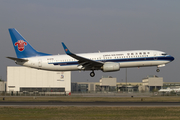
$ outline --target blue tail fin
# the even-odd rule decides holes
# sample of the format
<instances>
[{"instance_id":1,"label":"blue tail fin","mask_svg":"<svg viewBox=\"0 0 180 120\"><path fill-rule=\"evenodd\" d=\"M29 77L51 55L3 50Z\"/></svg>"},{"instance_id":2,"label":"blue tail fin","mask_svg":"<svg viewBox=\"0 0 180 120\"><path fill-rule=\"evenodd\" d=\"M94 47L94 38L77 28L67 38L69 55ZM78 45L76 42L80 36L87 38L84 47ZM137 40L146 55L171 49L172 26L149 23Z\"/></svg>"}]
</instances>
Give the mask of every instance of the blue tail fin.
<instances>
[{"instance_id":1,"label":"blue tail fin","mask_svg":"<svg viewBox=\"0 0 180 120\"><path fill-rule=\"evenodd\" d=\"M16 29L12 28L10 28L9 31L12 41L17 57L18 58L26 58L36 56L42 56L51 55L49 54L38 52L24 39L22 35L20 35L20 34Z\"/></svg>"}]
</instances>

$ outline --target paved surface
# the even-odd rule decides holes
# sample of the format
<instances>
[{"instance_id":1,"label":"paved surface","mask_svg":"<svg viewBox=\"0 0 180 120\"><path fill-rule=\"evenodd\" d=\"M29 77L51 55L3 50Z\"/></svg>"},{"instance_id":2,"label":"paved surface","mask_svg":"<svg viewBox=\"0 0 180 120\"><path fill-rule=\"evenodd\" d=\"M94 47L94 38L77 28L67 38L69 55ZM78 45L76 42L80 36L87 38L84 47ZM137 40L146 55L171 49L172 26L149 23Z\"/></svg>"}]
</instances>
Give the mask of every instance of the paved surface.
<instances>
[{"instance_id":1,"label":"paved surface","mask_svg":"<svg viewBox=\"0 0 180 120\"><path fill-rule=\"evenodd\" d=\"M0 102L0 106L75 106L84 107L88 106L101 107L121 107L130 106L134 107L132 106L141 107L180 107L180 102L58 102L56 101L52 102L54 101L46 102L8 102L2 101L4 102Z\"/></svg>"}]
</instances>

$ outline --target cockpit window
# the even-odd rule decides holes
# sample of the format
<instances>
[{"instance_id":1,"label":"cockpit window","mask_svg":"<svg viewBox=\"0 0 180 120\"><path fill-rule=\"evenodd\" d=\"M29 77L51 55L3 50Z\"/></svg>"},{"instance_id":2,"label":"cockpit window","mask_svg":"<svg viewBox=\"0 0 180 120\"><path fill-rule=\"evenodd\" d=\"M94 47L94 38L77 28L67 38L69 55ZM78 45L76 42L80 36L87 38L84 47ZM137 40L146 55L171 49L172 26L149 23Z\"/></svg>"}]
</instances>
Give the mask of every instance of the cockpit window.
<instances>
[{"instance_id":1,"label":"cockpit window","mask_svg":"<svg viewBox=\"0 0 180 120\"><path fill-rule=\"evenodd\" d=\"M163 56L164 54L164 56L168 54L164 53L162 53Z\"/></svg>"}]
</instances>

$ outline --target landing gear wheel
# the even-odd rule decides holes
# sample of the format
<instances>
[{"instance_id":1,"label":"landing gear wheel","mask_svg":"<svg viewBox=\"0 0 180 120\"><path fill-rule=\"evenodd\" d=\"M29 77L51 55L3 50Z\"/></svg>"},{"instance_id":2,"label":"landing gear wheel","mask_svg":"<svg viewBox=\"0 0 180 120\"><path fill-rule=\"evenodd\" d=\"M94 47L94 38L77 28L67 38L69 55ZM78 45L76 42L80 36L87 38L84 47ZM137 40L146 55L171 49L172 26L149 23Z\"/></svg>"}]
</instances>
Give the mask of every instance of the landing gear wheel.
<instances>
[{"instance_id":1,"label":"landing gear wheel","mask_svg":"<svg viewBox=\"0 0 180 120\"><path fill-rule=\"evenodd\" d=\"M94 71L93 73L92 71L90 74L91 77L94 77L95 75Z\"/></svg>"},{"instance_id":2,"label":"landing gear wheel","mask_svg":"<svg viewBox=\"0 0 180 120\"><path fill-rule=\"evenodd\" d=\"M157 69L156 72L160 72L160 69Z\"/></svg>"}]
</instances>

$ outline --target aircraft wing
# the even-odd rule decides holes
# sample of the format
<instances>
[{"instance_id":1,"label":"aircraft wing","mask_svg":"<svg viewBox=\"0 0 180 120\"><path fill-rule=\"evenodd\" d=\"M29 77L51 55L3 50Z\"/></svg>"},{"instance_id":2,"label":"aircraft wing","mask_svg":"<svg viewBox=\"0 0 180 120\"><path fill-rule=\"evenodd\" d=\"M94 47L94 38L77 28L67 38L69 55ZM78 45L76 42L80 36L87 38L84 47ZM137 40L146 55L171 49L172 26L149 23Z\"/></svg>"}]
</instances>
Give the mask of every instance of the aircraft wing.
<instances>
[{"instance_id":1,"label":"aircraft wing","mask_svg":"<svg viewBox=\"0 0 180 120\"><path fill-rule=\"evenodd\" d=\"M104 63L96 61L86 58L82 57L70 52L70 51L62 41L62 44L66 54L76 59L77 60L78 60L79 65L81 65L85 68L97 68L98 66L98 68L104 65L102 64Z\"/></svg>"},{"instance_id":2,"label":"aircraft wing","mask_svg":"<svg viewBox=\"0 0 180 120\"><path fill-rule=\"evenodd\" d=\"M8 58L15 61L20 62L27 62L29 60L24 59L11 57L6 57Z\"/></svg>"}]
</instances>

